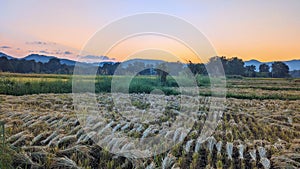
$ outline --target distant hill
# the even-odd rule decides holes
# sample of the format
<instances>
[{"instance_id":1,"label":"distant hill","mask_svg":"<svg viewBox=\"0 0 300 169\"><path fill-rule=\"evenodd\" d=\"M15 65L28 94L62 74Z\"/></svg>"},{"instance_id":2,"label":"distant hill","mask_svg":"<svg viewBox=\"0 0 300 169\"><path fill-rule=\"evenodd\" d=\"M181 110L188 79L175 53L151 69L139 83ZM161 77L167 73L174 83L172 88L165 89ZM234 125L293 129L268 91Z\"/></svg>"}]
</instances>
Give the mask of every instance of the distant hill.
<instances>
[{"instance_id":1,"label":"distant hill","mask_svg":"<svg viewBox=\"0 0 300 169\"><path fill-rule=\"evenodd\" d=\"M53 58L58 58L54 56L49 56L36 54L32 54L30 55L29 55L23 58L23 59L28 60L34 60L35 62L39 62L46 63L51 59ZM71 60L67 59L63 59L59 58L57 59L60 59L60 63L63 64L69 65L70 66L74 66L76 62L76 61Z\"/></svg>"},{"instance_id":2,"label":"distant hill","mask_svg":"<svg viewBox=\"0 0 300 169\"><path fill-rule=\"evenodd\" d=\"M273 62L261 62L257 60L252 59L254 60L245 61L245 66L249 66L252 65L256 66L256 71L259 71L259 66L264 63L270 66L270 68ZM299 70L300 68L300 60L292 60L288 61L282 61L289 66L290 71L297 70Z\"/></svg>"},{"instance_id":3,"label":"distant hill","mask_svg":"<svg viewBox=\"0 0 300 169\"><path fill-rule=\"evenodd\" d=\"M41 55L37 54L31 54L23 58L15 58L4 53L0 52L0 57L5 57L10 60L11 59L23 59L28 60L26 61L32 60L36 62L47 63L50 59L55 58L59 59L61 64L65 64L69 66L73 66L77 63L79 63L84 66L92 65L93 66L103 66L104 63L113 63L111 62L99 62L91 63L81 62L77 62L73 60L68 59L58 58L54 56Z\"/></svg>"},{"instance_id":4,"label":"distant hill","mask_svg":"<svg viewBox=\"0 0 300 169\"><path fill-rule=\"evenodd\" d=\"M47 63L50 59L54 58L56 58L58 57L53 56L49 56L36 54L31 54L21 59L30 60L35 60L33 61L38 62ZM135 62L143 62L145 65L150 64L155 65L164 62L163 60L159 60L141 59L132 59L122 63L123 67L127 67L131 62L131 64ZM297 70L299 70L300 68L300 60L290 60L288 61L282 61L285 63L289 66L290 71ZM262 62L252 59L254 60L245 61L245 66L254 65L256 66L256 71L260 70L259 69L259 66L263 63L269 64L270 68L273 62ZM69 66L74 66L76 63L76 61L68 59L59 58L57 59L59 59L61 64L65 64ZM108 61L106 62L99 62L91 63L81 62L81 64L86 66L90 65L95 66L103 66L103 64L108 63L113 63L115 62ZM10 60L15 58L4 53L0 52L0 57L5 57Z\"/></svg>"},{"instance_id":5,"label":"distant hill","mask_svg":"<svg viewBox=\"0 0 300 169\"><path fill-rule=\"evenodd\" d=\"M290 76L296 78L300 78L300 70L293 70L295 71L290 71L290 73L288 74L292 75Z\"/></svg>"},{"instance_id":6,"label":"distant hill","mask_svg":"<svg viewBox=\"0 0 300 169\"><path fill-rule=\"evenodd\" d=\"M140 62L145 64L145 65L149 64L150 65L154 65L159 64L164 62L166 62L162 60L158 60L142 59L133 59L129 60L122 62L122 67L126 67L130 64L132 64L136 62Z\"/></svg>"},{"instance_id":7,"label":"distant hill","mask_svg":"<svg viewBox=\"0 0 300 169\"><path fill-rule=\"evenodd\" d=\"M13 57L1 52L0 53L0 57L5 57L10 60L11 59L15 59Z\"/></svg>"},{"instance_id":8,"label":"distant hill","mask_svg":"<svg viewBox=\"0 0 300 169\"><path fill-rule=\"evenodd\" d=\"M30 55L29 55L23 58L23 59L28 60L35 60L33 61L38 62L47 63L50 59L55 58L57 57L52 56L48 56L36 54L32 54Z\"/></svg>"},{"instance_id":9,"label":"distant hill","mask_svg":"<svg viewBox=\"0 0 300 169\"><path fill-rule=\"evenodd\" d=\"M40 62L45 63L49 62L49 60L53 58L57 58L58 57L52 56L43 55L35 54L31 54L23 58L21 58L19 59L24 59L28 61L30 60L34 60L36 62ZM146 65L147 64L157 65L156 64L164 62L165 61L160 60L156 60L138 59L133 59L126 61L121 64L125 67L129 65L129 64L133 64L135 62L142 62ZM65 64L70 66L74 66L76 63L76 61L68 59L66 59L58 58L59 59L61 64ZM96 62L92 63L80 62L85 65L102 66L106 63L110 64L115 62L107 61L103 61L105 62ZM0 53L0 57L5 57L9 59L18 59L1 52Z\"/></svg>"},{"instance_id":10,"label":"distant hill","mask_svg":"<svg viewBox=\"0 0 300 169\"><path fill-rule=\"evenodd\" d=\"M296 70L300 70L300 60L291 60L289 61L285 61L285 63L289 66L290 70L291 71Z\"/></svg>"},{"instance_id":11,"label":"distant hill","mask_svg":"<svg viewBox=\"0 0 300 169\"><path fill-rule=\"evenodd\" d=\"M253 59L252 60L246 61L245 62L245 66L249 66L252 65L256 66L257 71L258 69L260 64L261 64L263 63L257 60Z\"/></svg>"}]
</instances>

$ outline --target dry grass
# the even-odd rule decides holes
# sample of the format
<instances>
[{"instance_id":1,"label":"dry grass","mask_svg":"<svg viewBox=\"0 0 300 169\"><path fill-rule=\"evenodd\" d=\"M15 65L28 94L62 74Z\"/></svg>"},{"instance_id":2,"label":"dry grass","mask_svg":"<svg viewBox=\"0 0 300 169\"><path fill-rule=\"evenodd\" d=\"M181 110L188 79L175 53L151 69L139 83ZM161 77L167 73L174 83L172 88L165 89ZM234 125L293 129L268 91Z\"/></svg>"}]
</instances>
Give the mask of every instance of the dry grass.
<instances>
[{"instance_id":1,"label":"dry grass","mask_svg":"<svg viewBox=\"0 0 300 169\"><path fill-rule=\"evenodd\" d=\"M113 154L95 144L91 138L95 135L94 130L104 132L111 131L115 128L115 132L138 138L154 136L160 133L171 139L183 141L167 152L149 159L144 159L142 163L134 164L142 168L168 168L172 167L187 168L205 168L209 167L218 168L268 168L268 164L272 168L288 167L293 168L299 168L300 122L300 100L289 101L285 100L266 100L226 99L226 109L212 137L204 142L199 142L200 134L206 118L209 117L206 106L201 106L197 122L192 128L191 132L185 133L181 130L168 131L168 127L176 118L176 111L178 112L177 96L168 96L169 102L165 103L157 102L157 97L139 94L131 94L132 99L141 101L136 103L142 106L148 103L154 108L153 112L143 118L136 118L136 114L144 111L137 106L125 106L121 114L111 109L113 102L108 94L97 95L98 105L102 111L106 110L107 114L103 114L103 119L91 118L86 126L79 125L70 94L42 94L40 95L11 96L1 95L1 102L0 118L6 121L7 142L16 148L13 163L14 167L29 168L44 166L48 168L127 168L132 167L128 159ZM133 147L125 140L112 139L107 137L107 148L114 150L122 149L127 150ZM200 103L205 103L210 98L200 97ZM161 107L169 107L160 112ZM119 94L119 100L124 96ZM186 109L192 107L186 104ZM130 118L124 120L124 115Z\"/></svg>"}]
</instances>

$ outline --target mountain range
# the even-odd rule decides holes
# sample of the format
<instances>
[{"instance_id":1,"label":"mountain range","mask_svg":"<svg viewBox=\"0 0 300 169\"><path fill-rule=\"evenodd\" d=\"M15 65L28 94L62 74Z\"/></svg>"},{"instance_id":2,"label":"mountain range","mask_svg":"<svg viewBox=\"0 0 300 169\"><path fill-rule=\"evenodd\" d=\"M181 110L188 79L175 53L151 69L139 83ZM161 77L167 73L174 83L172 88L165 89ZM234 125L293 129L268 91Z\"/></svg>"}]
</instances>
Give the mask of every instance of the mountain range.
<instances>
[{"instance_id":1,"label":"mountain range","mask_svg":"<svg viewBox=\"0 0 300 169\"><path fill-rule=\"evenodd\" d=\"M96 63L97 62L93 63L79 62L72 60L68 59L60 58L53 56L42 55L36 54L31 54L22 58L15 58L4 53L0 52L0 57L5 57L10 60L11 59L21 59L28 60L26 61L32 60L36 62L46 63L49 62L50 59L55 58L59 59L61 64L65 64L69 66L73 66L77 63L81 63L85 65L92 65L96 66L100 65L101 66L106 62Z\"/></svg>"},{"instance_id":2,"label":"mountain range","mask_svg":"<svg viewBox=\"0 0 300 169\"><path fill-rule=\"evenodd\" d=\"M289 66L290 71L296 70L300 70L300 60L293 59L295 60L281 61L283 62ZM261 62L257 60L252 59L254 60L245 61L245 66L249 66L252 65L256 66L256 71L259 71L259 66L264 63L270 66L270 68L273 62Z\"/></svg>"},{"instance_id":3,"label":"mountain range","mask_svg":"<svg viewBox=\"0 0 300 169\"><path fill-rule=\"evenodd\" d=\"M0 57L5 57L10 60L11 59L18 59L33 60L36 62L38 62L47 63L50 59L55 58L59 59L61 64L65 64L70 66L74 66L76 63L76 61L68 59L58 58L54 56L50 56L35 54L31 54L23 58L15 58L4 53L0 52ZM126 61L123 66L125 66L131 63L136 62L142 62L146 64L154 64L152 65L158 64L163 62L165 61L160 60L156 60L138 59L132 59L134 60ZM298 60L294 59L296 60L281 61L283 62L289 66L290 71L296 70L300 70L300 59ZM264 63L270 66L270 68L273 62L262 62L252 59L254 60L245 61L245 66L249 66L252 65L256 66L256 71L260 70L259 69L259 66ZM99 62L91 63L81 62L79 63L85 64L89 64L95 66L101 66L105 63L114 63L110 61L105 61L103 62Z\"/></svg>"}]
</instances>

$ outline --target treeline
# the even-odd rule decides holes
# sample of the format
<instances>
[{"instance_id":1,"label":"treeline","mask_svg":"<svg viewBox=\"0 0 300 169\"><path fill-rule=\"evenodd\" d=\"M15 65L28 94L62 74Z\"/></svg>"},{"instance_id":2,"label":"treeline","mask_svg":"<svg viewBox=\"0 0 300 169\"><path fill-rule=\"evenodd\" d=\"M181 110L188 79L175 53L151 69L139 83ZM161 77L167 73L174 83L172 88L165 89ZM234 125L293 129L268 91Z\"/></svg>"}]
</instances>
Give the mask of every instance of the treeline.
<instances>
[{"instance_id":1,"label":"treeline","mask_svg":"<svg viewBox=\"0 0 300 169\"><path fill-rule=\"evenodd\" d=\"M19 73L36 73L55 74L72 74L73 72L74 66L69 66L65 64L61 64L59 59L57 58L53 58L49 60L50 61L46 63L38 62L33 61L35 60L15 59L8 59L5 57L0 57L0 71L4 72Z\"/></svg>"},{"instance_id":2,"label":"treeline","mask_svg":"<svg viewBox=\"0 0 300 169\"><path fill-rule=\"evenodd\" d=\"M251 65L245 66L245 64L242 59L235 57L231 58L227 58L224 56L218 57L220 56L216 56L211 58L207 64L207 67L214 64L217 65L216 62L221 63L222 63L224 70L225 75L227 76L236 75L248 77L268 77L281 78L290 77L289 71L289 67L283 62L276 62L272 63L271 67L268 65L264 63L259 66L259 70L257 73L256 69L256 65ZM194 64L190 62L189 66L192 71L196 74L202 74L206 72L202 70L204 66L203 64Z\"/></svg>"},{"instance_id":3,"label":"treeline","mask_svg":"<svg viewBox=\"0 0 300 169\"><path fill-rule=\"evenodd\" d=\"M188 64L184 64L177 62L165 62L153 64L149 64L139 61L135 61L129 62L124 65L118 62L116 63L105 63L101 66L97 67L97 75L114 75L115 73L119 75L123 75L135 73L139 75L159 75L163 78L169 74L172 75L176 75L189 71L194 74L207 75L207 68L212 67L211 65L218 65L218 63L221 63L224 69L225 76L233 76L258 77L267 77L282 78L290 76L289 71L289 67L285 63L281 62L275 62L270 66L264 63L259 66L259 70L257 73L255 65L246 66L242 59L235 57L231 58L227 58L224 56L216 56L211 58L206 65L202 63L192 63L191 60ZM74 66L67 65L65 64L61 64L59 58L54 58L50 59L47 63L36 62L32 60L16 59L8 59L5 57L0 57L0 71L4 72L21 73L34 73L57 74L72 74L74 70ZM88 70L88 67L82 66L83 70Z\"/></svg>"},{"instance_id":4,"label":"treeline","mask_svg":"<svg viewBox=\"0 0 300 169\"><path fill-rule=\"evenodd\" d=\"M300 70L293 70L292 72L291 70L289 74L292 76L290 77L300 78Z\"/></svg>"}]
</instances>

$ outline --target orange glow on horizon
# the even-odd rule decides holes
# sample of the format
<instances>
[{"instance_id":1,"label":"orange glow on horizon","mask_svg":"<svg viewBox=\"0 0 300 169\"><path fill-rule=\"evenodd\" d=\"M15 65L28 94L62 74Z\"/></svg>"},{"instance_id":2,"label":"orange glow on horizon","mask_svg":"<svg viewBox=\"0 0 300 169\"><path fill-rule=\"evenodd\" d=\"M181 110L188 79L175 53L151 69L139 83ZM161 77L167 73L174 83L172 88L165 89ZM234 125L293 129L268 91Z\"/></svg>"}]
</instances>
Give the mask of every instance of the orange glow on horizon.
<instances>
[{"instance_id":1,"label":"orange glow on horizon","mask_svg":"<svg viewBox=\"0 0 300 169\"><path fill-rule=\"evenodd\" d=\"M238 0L229 1L212 1L208 2L196 1L183 2L185 1L153 2L147 2L135 1L131 3L106 1L108 2L98 1L89 2L83 1L77 1L70 3L66 1L12 1L0 4L3 6L2 11L5 15L0 16L2 23L0 31L0 51L19 58L32 53L55 56L75 60L84 46L95 33L104 26L122 17L147 12L154 12L168 14L182 18L196 27L205 35L215 48L218 56L235 57L239 57L245 61L255 59L263 62L278 61L285 61L295 59L300 59L300 50L299 46L300 32L299 11L300 1L295 0L277 1L268 0L262 1L248 1L246 2ZM199 59L190 51L183 46L167 40L159 39L146 40L137 38L120 44L108 54L108 57L120 60L136 51L151 48L164 49L183 59L199 63ZM56 45L43 45L25 44L33 41L52 42ZM67 8L62 8L62 6L67 6Z\"/></svg>"},{"instance_id":2,"label":"orange glow on horizon","mask_svg":"<svg viewBox=\"0 0 300 169\"><path fill-rule=\"evenodd\" d=\"M178 62L176 61L184 62L188 62L189 60L196 63L201 62L201 58L197 57L197 55L190 49L186 46L180 42L170 38L162 36L150 35L143 36L138 36L122 41L112 48L107 54L110 58L115 58L119 61L125 61L123 60L133 59L132 56L133 54L135 58L150 59L159 60L163 60L173 62ZM158 56L157 50L165 51L171 55ZM148 52L153 50L153 56ZM140 51L148 51L144 56L143 53L145 53ZM137 52L142 52L138 55ZM163 52L159 54L163 54Z\"/></svg>"}]
</instances>

